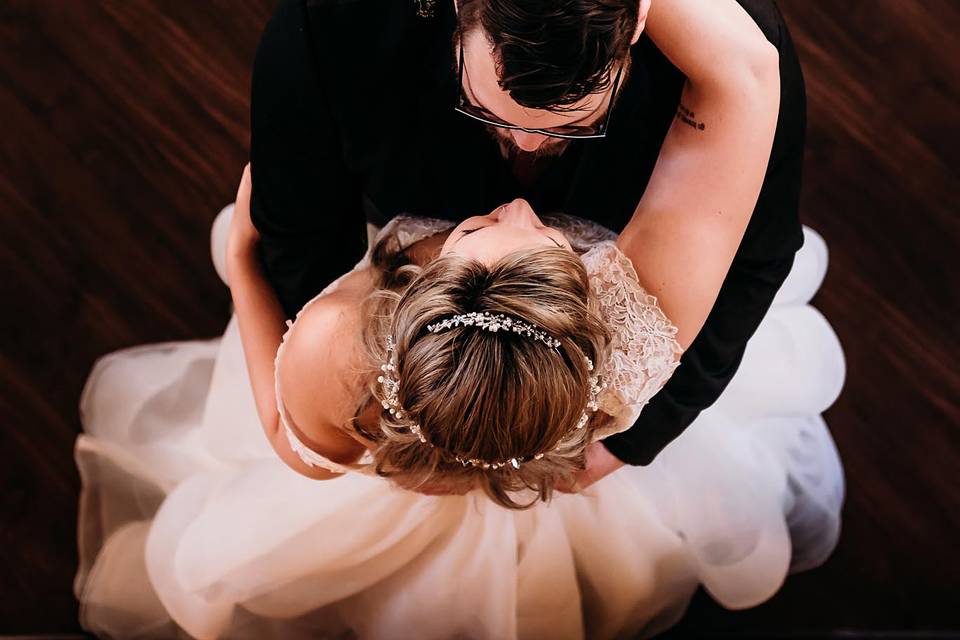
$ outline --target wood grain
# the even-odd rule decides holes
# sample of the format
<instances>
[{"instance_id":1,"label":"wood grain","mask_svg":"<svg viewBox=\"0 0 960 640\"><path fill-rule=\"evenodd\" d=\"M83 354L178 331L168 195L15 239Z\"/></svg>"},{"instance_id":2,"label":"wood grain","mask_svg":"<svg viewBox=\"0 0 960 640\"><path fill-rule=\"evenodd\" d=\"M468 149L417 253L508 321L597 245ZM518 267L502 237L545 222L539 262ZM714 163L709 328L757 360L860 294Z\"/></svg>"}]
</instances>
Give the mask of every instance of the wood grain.
<instances>
[{"instance_id":1,"label":"wood grain","mask_svg":"<svg viewBox=\"0 0 960 640\"><path fill-rule=\"evenodd\" d=\"M271 0L184 2L153 0L8 0L0 6L0 271L0 340L0 444L7 460L0 469L0 571L0 633L80 633L71 585L76 561L76 504L79 482L72 458L79 393L95 359L112 350L149 342L214 336L226 325L229 297L209 263L208 232L213 216L231 199L248 152L249 73L259 34L271 10ZM791 577L778 595L762 606L741 613L722 610L701 593L672 637L807 634L828 635L839 630L960 630L959 494L955 477L960 465L958 252L960 20L960 4L947 0L848 0L844 2L780 0L804 64L810 108L802 217L825 237L831 252L830 272L815 302L836 328L848 357L848 385L827 416L844 461L848 484L842 540L830 562L816 571Z\"/></svg>"}]
</instances>

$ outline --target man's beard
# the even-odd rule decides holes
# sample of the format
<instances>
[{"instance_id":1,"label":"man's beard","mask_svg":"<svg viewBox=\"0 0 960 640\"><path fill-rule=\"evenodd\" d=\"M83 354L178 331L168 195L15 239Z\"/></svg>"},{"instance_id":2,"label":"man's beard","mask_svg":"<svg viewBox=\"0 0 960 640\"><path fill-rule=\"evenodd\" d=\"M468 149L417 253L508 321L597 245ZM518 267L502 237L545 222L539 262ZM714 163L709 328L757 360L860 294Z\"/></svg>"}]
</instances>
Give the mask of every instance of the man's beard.
<instances>
[{"instance_id":1,"label":"man's beard","mask_svg":"<svg viewBox=\"0 0 960 640\"><path fill-rule=\"evenodd\" d=\"M570 140L562 138L550 138L533 151L526 151L517 146L512 137L502 128L487 125L485 128L497 143L502 156L507 159L516 157L521 154L525 154L536 159L550 157L556 157L562 154L569 145Z\"/></svg>"}]
</instances>

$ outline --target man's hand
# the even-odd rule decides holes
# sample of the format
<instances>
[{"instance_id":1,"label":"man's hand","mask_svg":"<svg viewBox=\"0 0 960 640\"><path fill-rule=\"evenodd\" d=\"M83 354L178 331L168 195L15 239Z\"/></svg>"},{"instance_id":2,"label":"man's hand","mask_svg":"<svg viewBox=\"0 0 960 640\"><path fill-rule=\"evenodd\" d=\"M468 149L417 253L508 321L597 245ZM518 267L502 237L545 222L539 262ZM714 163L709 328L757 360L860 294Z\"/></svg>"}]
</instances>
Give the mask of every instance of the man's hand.
<instances>
[{"instance_id":1,"label":"man's hand","mask_svg":"<svg viewBox=\"0 0 960 640\"><path fill-rule=\"evenodd\" d=\"M465 485L458 487L454 483L440 476L428 479L425 483L417 486L409 485L401 480L396 483L405 489L426 495L432 495L436 496L443 495L463 495L469 492L472 488Z\"/></svg>"},{"instance_id":2,"label":"man's hand","mask_svg":"<svg viewBox=\"0 0 960 640\"><path fill-rule=\"evenodd\" d=\"M590 443L586 450L586 468L576 474L572 483L557 484L556 489L564 493L577 493L624 466L623 462L610 453L601 441Z\"/></svg>"}]
</instances>

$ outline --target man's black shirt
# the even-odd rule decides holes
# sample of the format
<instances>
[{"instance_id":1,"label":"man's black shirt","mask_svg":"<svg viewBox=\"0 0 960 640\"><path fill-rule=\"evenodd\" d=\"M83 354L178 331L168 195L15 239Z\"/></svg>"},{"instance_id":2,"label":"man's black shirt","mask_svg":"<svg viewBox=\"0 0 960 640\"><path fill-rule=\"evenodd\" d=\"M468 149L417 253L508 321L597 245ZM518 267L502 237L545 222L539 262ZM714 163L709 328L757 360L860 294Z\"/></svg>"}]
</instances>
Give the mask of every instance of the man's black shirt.
<instances>
[{"instance_id":1,"label":"man's black shirt","mask_svg":"<svg viewBox=\"0 0 960 640\"><path fill-rule=\"evenodd\" d=\"M437 2L435 17L419 18L416 3L394 0L281 0L264 32L254 64L251 112L252 220L260 232L263 264L287 314L291 316L333 279L352 268L365 251L367 220L379 226L401 213L459 220L488 212L517 196L527 199L538 213L562 212L593 220L619 233L628 223L643 193L677 109L684 77L645 35L632 49L632 69L615 102L606 139L571 141L560 157L538 161L536 180L518 178L485 125L453 111L456 98L453 40L455 25L452 3ZM747 341L768 309L803 240L798 205L805 125L805 96L801 72L789 34L772 0L738 0L780 52L781 94L779 119L767 173L749 225L710 315L667 385L650 401L631 430L604 439L605 447L629 464L647 464L722 392L738 367ZM696 174L683 189L697 187Z\"/></svg>"}]
</instances>

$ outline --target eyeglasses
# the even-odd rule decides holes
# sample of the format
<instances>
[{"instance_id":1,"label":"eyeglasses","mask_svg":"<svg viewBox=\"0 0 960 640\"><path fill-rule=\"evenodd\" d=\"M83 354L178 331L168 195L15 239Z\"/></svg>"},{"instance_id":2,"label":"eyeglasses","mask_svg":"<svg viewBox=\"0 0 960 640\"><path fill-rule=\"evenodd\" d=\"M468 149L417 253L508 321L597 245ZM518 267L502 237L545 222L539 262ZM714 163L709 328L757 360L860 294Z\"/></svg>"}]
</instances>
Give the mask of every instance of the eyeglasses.
<instances>
[{"instance_id":1,"label":"eyeglasses","mask_svg":"<svg viewBox=\"0 0 960 640\"><path fill-rule=\"evenodd\" d=\"M568 139L588 139L605 138L613 109L613 104L619 85L624 64L618 68L610 95L610 101L605 118L601 126L591 125L567 125L542 129L538 128L527 128L504 122L482 107L472 104L466 97L463 86L464 58L462 37L459 37L459 61L457 77L458 98L455 110L464 115L489 125L509 129L521 130L528 133L536 133L552 137Z\"/></svg>"}]
</instances>

